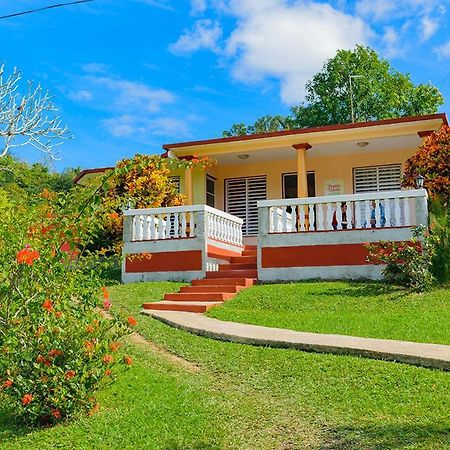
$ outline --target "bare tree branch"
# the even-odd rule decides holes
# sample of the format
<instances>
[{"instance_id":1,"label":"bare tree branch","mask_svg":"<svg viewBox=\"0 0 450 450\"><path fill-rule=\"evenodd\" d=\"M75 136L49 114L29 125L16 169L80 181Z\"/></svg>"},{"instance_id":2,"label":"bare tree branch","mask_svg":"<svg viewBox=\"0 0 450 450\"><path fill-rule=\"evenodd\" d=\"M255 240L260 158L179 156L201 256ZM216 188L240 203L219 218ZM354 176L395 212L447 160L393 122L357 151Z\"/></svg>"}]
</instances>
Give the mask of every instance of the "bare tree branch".
<instances>
[{"instance_id":1,"label":"bare tree branch","mask_svg":"<svg viewBox=\"0 0 450 450\"><path fill-rule=\"evenodd\" d=\"M12 74L4 76L4 66L0 66L0 139L4 140L0 147L0 157L5 156L10 149L17 147L31 146L47 154L52 158L57 159L53 148L72 138L68 128L62 125L59 117L56 113L58 110L52 102L52 97L49 92L44 90L40 84L35 85L29 80L26 93L22 95L20 89L21 72L15 68Z\"/></svg>"}]
</instances>

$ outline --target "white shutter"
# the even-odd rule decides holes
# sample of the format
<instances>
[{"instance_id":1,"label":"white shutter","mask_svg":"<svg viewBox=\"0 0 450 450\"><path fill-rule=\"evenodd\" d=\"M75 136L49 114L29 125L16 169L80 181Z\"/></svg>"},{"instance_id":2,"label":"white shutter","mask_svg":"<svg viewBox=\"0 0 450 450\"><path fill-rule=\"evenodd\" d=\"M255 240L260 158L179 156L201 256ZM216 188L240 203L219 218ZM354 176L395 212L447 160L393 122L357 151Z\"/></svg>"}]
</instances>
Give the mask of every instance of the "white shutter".
<instances>
[{"instance_id":1,"label":"white shutter","mask_svg":"<svg viewBox=\"0 0 450 450\"><path fill-rule=\"evenodd\" d=\"M373 192L395 190L399 190L401 187L401 167L400 163L395 165L357 168L354 169L354 193Z\"/></svg>"},{"instance_id":2,"label":"white shutter","mask_svg":"<svg viewBox=\"0 0 450 450\"><path fill-rule=\"evenodd\" d=\"M226 180L226 212L241 218L244 220L243 227L243 235L256 235L258 232L258 214L257 201L267 199L267 193L266 176L260 176L260 177L238 178Z\"/></svg>"}]
</instances>

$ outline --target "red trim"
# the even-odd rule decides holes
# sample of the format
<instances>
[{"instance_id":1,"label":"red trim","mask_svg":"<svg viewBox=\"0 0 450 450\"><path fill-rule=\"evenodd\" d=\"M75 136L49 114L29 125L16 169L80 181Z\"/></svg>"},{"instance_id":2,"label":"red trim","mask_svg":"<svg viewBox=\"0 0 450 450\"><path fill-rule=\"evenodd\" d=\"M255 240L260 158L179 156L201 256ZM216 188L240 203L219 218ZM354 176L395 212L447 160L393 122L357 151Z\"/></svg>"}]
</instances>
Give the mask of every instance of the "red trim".
<instances>
[{"instance_id":1,"label":"red trim","mask_svg":"<svg viewBox=\"0 0 450 450\"><path fill-rule=\"evenodd\" d=\"M86 169L81 171L73 180L73 184L78 184L79 181L86 175L94 173L101 173L105 172L109 170L113 170L115 168L113 167L102 167L104 168L100 168Z\"/></svg>"},{"instance_id":2,"label":"red trim","mask_svg":"<svg viewBox=\"0 0 450 450\"><path fill-rule=\"evenodd\" d=\"M420 131L417 133L420 138L422 138L430 136L435 131L431 130L428 130L424 131Z\"/></svg>"},{"instance_id":3,"label":"red trim","mask_svg":"<svg viewBox=\"0 0 450 450\"><path fill-rule=\"evenodd\" d=\"M445 113L438 113L429 115L406 117L391 119L387 119L349 124L339 124L308 128L304 128L274 132L250 135L236 136L224 138L218 138L206 140L202 140L169 144L164 144L162 149L166 150L185 147L205 145L212 144L251 140L267 138L290 135L295 135L308 134L318 132L324 132L368 127L420 121L429 120L441 119L444 125L448 125L448 121Z\"/></svg>"},{"instance_id":4,"label":"red trim","mask_svg":"<svg viewBox=\"0 0 450 450\"><path fill-rule=\"evenodd\" d=\"M188 251L164 252L149 254L149 258L133 258L127 257L125 264L125 271L128 273L155 272L187 271L202 270L202 250L190 250Z\"/></svg>"},{"instance_id":5,"label":"red trim","mask_svg":"<svg viewBox=\"0 0 450 450\"><path fill-rule=\"evenodd\" d=\"M299 143L301 144L296 144L292 145L293 148L297 150L299 149L303 149L308 150L313 147L308 143Z\"/></svg>"},{"instance_id":6,"label":"red trim","mask_svg":"<svg viewBox=\"0 0 450 450\"><path fill-rule=\"evenodd\" d=\"M212 258L221 259L228 261L230 261L232 257L242 256L242 252L230 251L232 250L225 249L218 247L209 244L207 247L207 256Z\"/></svg>"},{"instance_id":7,"label":"red trim","mask_svg":"<svg viewBox=\"0 0 450 450\"><path fill-rule=\"evenodd\" d=\"M262 268L314 267L329 266L341 266L364 265L370 264L366 260L368 253L367 249L363 243L356 244L318 245L287 247L270 247L262 248L261 253L261 258Z\"/></svg>"}]
</instances>

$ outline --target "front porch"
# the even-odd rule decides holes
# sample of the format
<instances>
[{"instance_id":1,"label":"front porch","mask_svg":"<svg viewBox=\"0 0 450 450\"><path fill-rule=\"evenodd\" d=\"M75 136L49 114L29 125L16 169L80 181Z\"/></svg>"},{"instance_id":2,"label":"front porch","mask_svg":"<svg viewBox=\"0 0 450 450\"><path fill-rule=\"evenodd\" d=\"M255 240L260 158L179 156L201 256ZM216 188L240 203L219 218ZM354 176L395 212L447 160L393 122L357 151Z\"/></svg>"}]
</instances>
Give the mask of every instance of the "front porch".
<instances>
[{"instance_id":1,"label":"front porch","mask_svg":"<svg viewBox=\"0 0 450 450\"><path fill-rule=\"evenodd\" d=\"M233 258L242 257L244 249L243 219L205 205L195 205L169 208L133 209L124 211L124 249L123 282L161 280L184 281L207 278L224 278L257 279L263 281L284 281L316 278L327 279L354 279L359 278L380 279L381 267L367 264L365 243L385 241L409 241L412 236L412 227L428 224L426 191L422 189L355 194L258 201L258 212L255 267L245 266L228 266Z\"/></svg>"}]
</instances>

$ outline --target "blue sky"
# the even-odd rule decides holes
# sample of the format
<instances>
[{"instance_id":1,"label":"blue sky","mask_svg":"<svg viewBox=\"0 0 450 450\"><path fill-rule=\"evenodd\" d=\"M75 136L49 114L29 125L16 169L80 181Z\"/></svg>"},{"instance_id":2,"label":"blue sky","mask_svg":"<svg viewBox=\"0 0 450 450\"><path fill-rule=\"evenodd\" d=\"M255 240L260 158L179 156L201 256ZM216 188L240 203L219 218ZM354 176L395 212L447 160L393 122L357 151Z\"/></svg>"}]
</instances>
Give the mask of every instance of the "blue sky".
<instances>
[{"instance_id":1,"label":"blue sky","mask_svg":"<svg viewBox=\"0 0 450 450\"><path fill-rule=\"evenodd\" d=\"M450 98L450 0L337 0L333 1L247 0L96 0L91 3L48 11L0 21L1 59L10 71L15 66L20 67L24 78L40 82L53 93L62 118L72 131L74 138L59 148L61 160L53 164L58 169L71 166L96 167L111 165L121 158L137 153L160 153L162 144L176 141L217 137L235 121L250 123L263 114L288 113L289 106L302 100L304 83L320 69L325 59L332 57L337 49L363 44L373 47L399 70L410 73L415 83L432 83L440 88L445 98ZM53 0L0 0L0 15L51 4ZM21 156L31 161L42 158L35 150L21 151Z\"/></svg>"}]
</instances>

